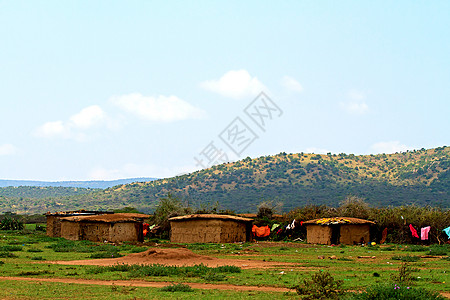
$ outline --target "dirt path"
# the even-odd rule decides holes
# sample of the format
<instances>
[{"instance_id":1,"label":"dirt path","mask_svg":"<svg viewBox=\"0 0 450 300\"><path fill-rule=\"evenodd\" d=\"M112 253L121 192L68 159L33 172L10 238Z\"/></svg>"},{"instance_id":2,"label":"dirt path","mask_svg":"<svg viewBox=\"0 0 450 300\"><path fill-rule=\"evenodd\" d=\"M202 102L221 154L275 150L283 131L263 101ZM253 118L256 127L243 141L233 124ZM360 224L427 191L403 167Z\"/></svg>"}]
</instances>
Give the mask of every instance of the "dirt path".
<instances>
[{"instance_id":1,"label":"dirt path","mask_svg":"<svg viewBox=\"0 0 450 300\"><path fill-rule=\"evenodd\" d=\"M0 280L5 281L9 280L18 281L44 282L65 283L79 284L112 286L113 285L119 286L146 287L151 287L160 288L171 284L171 282L154 282L134 280L116 280L112 281L102 280L92 280L68 278L39 278L17 277L0 277ZM241 286L225 284L216 284L194 283L184 283L195 289L216 289L223 290L246 291L275 292L296 292L292 289L263 286Z\"/></svg>"}]
</instances>

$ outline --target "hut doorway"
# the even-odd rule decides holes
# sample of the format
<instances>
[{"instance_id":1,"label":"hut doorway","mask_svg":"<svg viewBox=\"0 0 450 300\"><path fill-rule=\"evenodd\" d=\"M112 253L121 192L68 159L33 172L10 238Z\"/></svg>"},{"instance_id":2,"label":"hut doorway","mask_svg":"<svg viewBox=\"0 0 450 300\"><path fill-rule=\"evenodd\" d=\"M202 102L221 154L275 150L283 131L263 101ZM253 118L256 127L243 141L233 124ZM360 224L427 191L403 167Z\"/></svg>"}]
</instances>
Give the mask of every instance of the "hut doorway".
<instances>
[{"instance_id":1,"label":"hut doorway","mask_svg":"<svg viewBox=\"0 0 450 300\"><path fill-rule=\"evenodd\" d=\"M331 244L338 245L340 242L340 225L331 225L331 238L330 240Z\"/></svg>"}]
</instances>

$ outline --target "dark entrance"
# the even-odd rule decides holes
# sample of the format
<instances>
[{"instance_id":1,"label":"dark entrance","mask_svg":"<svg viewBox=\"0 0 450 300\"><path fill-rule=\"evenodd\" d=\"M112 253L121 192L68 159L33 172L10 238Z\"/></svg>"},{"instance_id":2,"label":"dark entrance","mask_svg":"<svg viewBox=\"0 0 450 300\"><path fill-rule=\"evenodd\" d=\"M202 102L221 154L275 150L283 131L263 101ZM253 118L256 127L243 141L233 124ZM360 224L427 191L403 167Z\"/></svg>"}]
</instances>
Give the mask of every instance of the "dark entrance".
<instances>
[{"instance_id":1,"label":"dark entrance","mask_svg":"<svg viewBox=\"0 0 450 300\"><path fill-rule=\"evenodd\" d=\"M330 240L331 244L337 245L340 244L340 225L330 225L332 231L331 234L331 238Z\"/></svg>"}]
</instances>

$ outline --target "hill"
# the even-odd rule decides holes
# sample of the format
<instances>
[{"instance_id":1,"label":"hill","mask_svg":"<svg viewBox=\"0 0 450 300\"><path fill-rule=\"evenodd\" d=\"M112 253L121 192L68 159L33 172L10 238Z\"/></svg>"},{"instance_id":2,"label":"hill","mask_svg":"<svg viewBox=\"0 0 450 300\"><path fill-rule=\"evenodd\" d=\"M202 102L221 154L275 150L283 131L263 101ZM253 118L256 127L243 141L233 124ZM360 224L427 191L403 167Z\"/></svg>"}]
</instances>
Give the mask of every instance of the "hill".
<instances>
[{"instance_id":1,"label":"hill","mask_svg":"<svg viewBox=\"0 0 450 300\"><path fill-rule=\"evenodd\" d=\"M197 207L211 206L218 202L221 209L229 209L239 212L254 212L259 203L266 200L283 201L283 210L287 211L306 204L325 204L336 207L348 194L361 197L374 206L400 205L411 204L440 206L446 208L450 208L450 146L432 149L424 149L399 153L374 155L330 154L325 155L300 153L296 154L281 153L273 156L265 156L253 159L249 158L233 163L219 165L187 175L148 182L137 182L118 186L85 194L59 198L50 198L45 202L34 199L18 202L14 208L19 212L30 212L69 209L109 209L127 206L133 206L145 212L151 212L156 206L159 199L170 193L180 198L187 204ZM0 209L4 209L4 201L0 201Z\"/></svg>"}]
</instances>

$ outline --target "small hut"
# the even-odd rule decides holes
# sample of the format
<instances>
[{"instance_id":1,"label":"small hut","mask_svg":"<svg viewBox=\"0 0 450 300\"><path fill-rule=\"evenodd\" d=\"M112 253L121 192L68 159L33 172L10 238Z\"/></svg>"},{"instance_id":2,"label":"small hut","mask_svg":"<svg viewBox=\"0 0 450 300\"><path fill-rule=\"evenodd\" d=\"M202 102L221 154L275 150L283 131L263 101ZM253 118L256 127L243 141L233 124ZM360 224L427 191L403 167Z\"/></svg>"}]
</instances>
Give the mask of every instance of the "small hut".
<instances>
[{"instance_id":1,"label":"small hut","mask_svg":"<svg viewBox=\"0 0 450 300\"><path fill-rule=\"evenodd\" d=\"M143 220L150 215L131 213L117 213L115 214L92 215L84 216L75 216L65 217L60 219L61 225L61 237L71 240L89 240L95 242L102 242L106 241L111 242L115 242L134 241L143 242Z\"/></svg>"},{"instance_id":2,"label":"small hut","mask_svg":"<svg viewBox=\"0 0 450 300\"><path fill-rule=\"evenodd\" d=\"M87 216L103 214L111 214L114 212L99 211L95 211L79 210L77 211L70 211L50 213L50 212L46 213L46 223L47 221L46 232L47 236L54 237L61 237L61 218L73 216Z\"/></svg>"},{"instance_id":3,"label":"small hut","mask_svg":"<svg viewBox=\"0 0 450 300\"><path fill-rule=\"evenodd\" d=\"M310 220L303 223L307 229L307 243L316 244L325 244L329 245L334 244L347 244L345 245L364 244L370 242L370 226L375 223L371 221L356 218L342 217L334 217L332 218L326 218Z\"/></svg>"},{"instance_id":4,"label":"small hut","mask_svg":"<svg viewBox=\"0 0 450 300\"><path fill-rule=\"evenodd\" d=\"M192 214L194 215L189 215L170 218L171 232L170 238L171 242L182 243L227 243L251 241L252 237L252 219L228 215L204 214Z\"/></svg>"}]
</instances>

